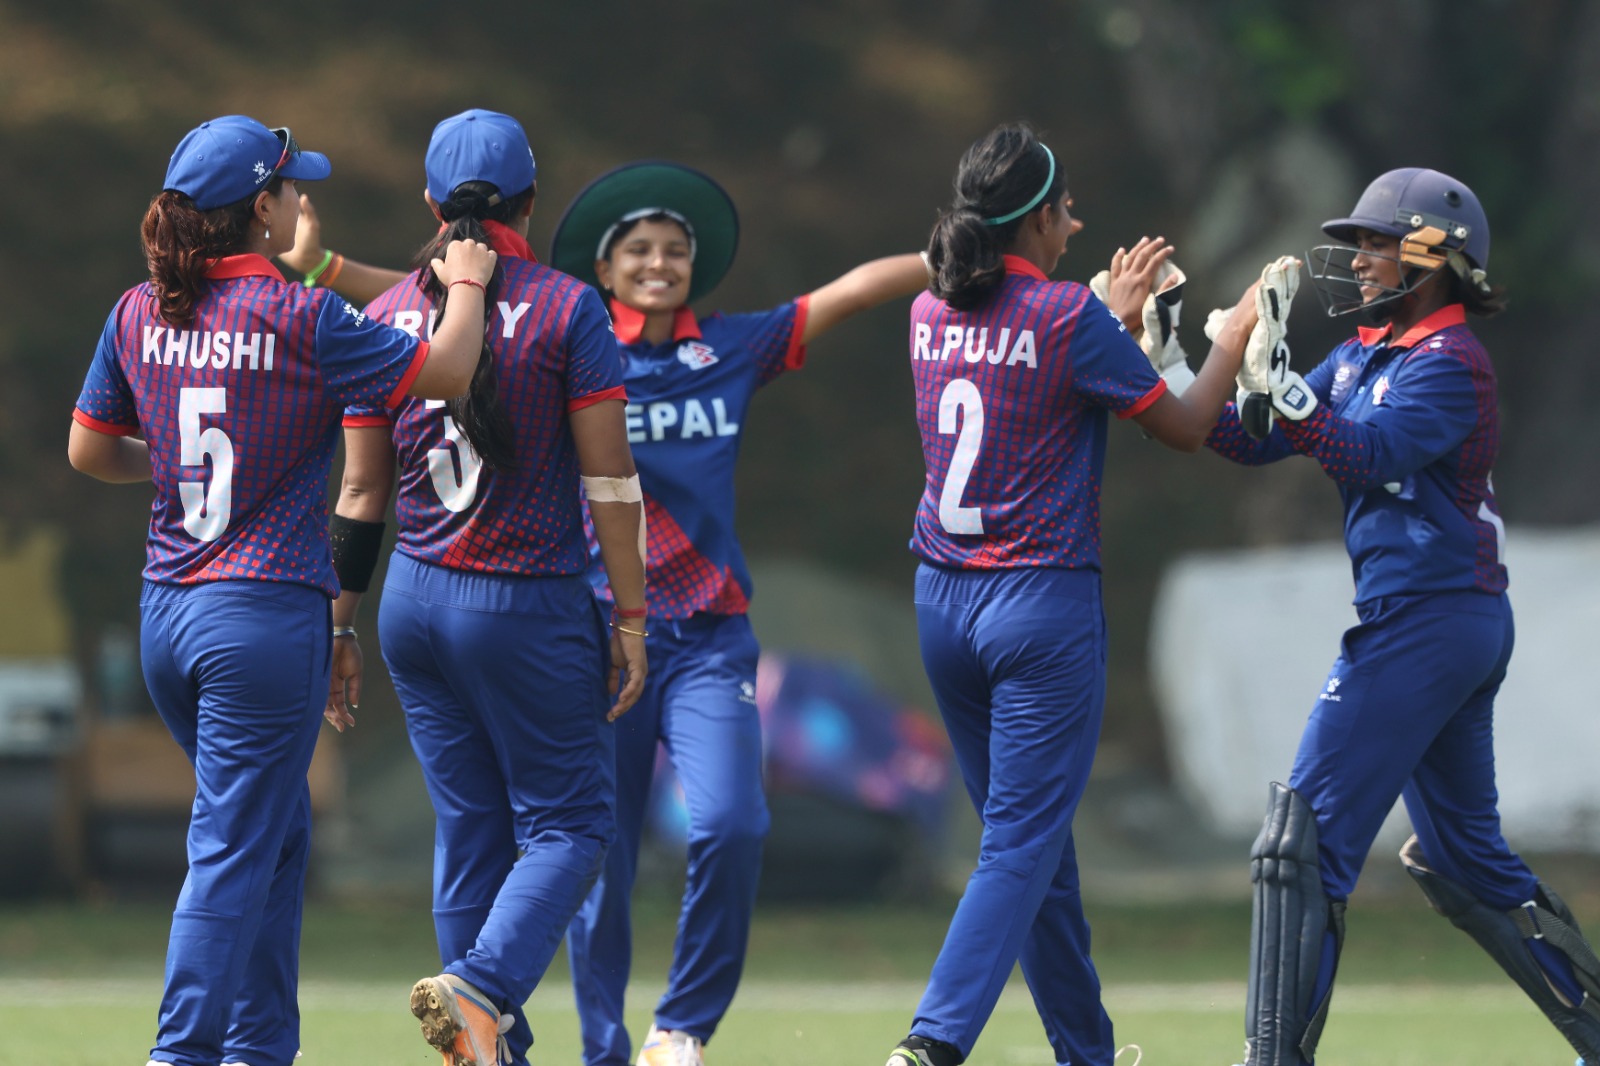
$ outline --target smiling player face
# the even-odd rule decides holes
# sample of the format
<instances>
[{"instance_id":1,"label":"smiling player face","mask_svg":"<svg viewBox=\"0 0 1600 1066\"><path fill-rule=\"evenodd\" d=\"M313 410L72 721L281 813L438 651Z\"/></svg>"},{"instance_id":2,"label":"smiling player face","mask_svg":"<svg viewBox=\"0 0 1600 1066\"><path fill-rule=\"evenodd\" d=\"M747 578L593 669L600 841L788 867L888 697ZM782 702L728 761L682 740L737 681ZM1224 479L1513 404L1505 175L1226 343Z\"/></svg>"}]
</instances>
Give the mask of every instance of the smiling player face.
<instances>
[{"instance_id":1,"label":"smiling player face","mask_svg":"<svg viewBox=\"0 0 1600 1066\"><path fill-rule=\"evenodd\" d=\"M1365 229L1357 229L1357 251L1351 261L1351 269L1360 288L1360 292L1364 304L1381 297L1393 295L1401 286L1401 265L1398 260L1399 250L1399 238Z\"/></svg>"},{"instance_id":2,"label":"smiling player face","mask_svg":"<svg viewBox=\"0 0 1600 1066\"><path fill-rule=\"evenodd\" d=\"M595 261L597 279L625 306L647 314L672 312L687 302L692 273L689 238L682 226L672 220L642 220L613 244L608 259Z\"/></svg>"}]
</instances>

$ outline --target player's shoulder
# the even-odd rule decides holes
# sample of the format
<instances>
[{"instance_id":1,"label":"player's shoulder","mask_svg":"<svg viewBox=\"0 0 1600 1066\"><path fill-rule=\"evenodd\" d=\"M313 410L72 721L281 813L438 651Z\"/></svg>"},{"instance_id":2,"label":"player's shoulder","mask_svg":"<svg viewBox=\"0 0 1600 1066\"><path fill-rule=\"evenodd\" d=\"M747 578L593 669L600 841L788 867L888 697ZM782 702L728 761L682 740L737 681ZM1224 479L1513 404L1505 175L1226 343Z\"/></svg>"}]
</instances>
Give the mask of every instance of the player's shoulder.
<instances>
[{"instance_id":1,"label":"player's shoulder","mask_svg":"<svg viewBox=\"0 0 1600 1066\"><path fill-rule=\"evenodd\" d=\"M529 294L537 293L540 298L565 303L575 303L587 293L595 291L586 282L537 261L514 257L505 257L500 260L502 289L517 289Z\"/></svg>"},{"instance_id":2,"label":"player's shoulder","mask_svg":"<svg viewBox=\"0 0 1600 1066\"><path fill-rule=\"evenodd\" d=\"M1443 359L1462 365L1475 374L1494 375L1493 365L1486 347L1466 323L1461 323L1448 326L1418 341L1411 351L1409 361Z\"/></svg>"}]
</instances>

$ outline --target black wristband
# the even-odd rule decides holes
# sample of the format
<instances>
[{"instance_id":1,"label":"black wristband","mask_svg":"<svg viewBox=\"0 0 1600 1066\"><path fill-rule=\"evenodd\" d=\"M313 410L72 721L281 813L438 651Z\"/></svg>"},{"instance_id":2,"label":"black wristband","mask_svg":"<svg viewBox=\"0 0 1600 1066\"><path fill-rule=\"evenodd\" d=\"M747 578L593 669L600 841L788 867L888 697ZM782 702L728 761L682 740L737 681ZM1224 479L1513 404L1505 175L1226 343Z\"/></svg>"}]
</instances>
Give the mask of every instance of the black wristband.
<instances>
[{"instance_id":1,"label":"black wristband","mask_svg":"<svg viewBox=\"0 0 1600 1066\"><path fill-rule=\"evenodd\" d=\"M368 590L376 564L386 526L385 522L369 522L349 518L335 514L329 519L329 537L333 564L342 590L364 593Z\"/></svg>"}]
</instances>

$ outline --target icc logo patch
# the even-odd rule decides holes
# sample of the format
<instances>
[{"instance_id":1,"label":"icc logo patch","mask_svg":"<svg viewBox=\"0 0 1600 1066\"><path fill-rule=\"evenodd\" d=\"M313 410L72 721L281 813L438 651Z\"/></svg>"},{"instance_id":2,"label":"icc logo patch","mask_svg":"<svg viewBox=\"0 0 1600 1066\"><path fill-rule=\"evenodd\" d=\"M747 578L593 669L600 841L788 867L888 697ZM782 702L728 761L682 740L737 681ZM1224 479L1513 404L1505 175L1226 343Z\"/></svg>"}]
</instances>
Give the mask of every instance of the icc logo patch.
<instances>
[{"instance_id":1,"label":"icc logo patch","mask_svg":"<svg viewBox=\"0 0 1600 1066\"><path fill-rule=\"evenodd\" d=\"M1373 390L1373 401L1374 405L1381 405L1391 386L1389 379L1386 374L1378 380L1374 385Z\"/></svg>"},{"instance_id":2,"label":"icc logo patch","mask_svg":"<svg viewBox=\"0 0 1600 1066\"><path fill-rule=\"evenodd\" d=\"M698 370L718 362L718 358L714 353L714 349L710 346L698 341L687 341L680 345L677 355L680 362L692 369Z\"/></svg>"}]
</instances>

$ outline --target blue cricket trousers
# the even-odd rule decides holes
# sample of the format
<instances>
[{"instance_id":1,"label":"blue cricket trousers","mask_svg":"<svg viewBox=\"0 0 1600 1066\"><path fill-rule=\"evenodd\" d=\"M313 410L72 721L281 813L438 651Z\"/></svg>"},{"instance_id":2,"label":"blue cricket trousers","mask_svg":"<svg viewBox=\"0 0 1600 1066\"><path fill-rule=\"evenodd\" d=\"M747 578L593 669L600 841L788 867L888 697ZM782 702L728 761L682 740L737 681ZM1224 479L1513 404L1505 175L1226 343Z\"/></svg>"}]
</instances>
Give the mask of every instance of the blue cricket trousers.
<instances>
[{"instance_id":1,"label":"blue cricket trousers","mask_svg":"<svg viewBox=\"0 0 1600 1066\"><path fill-rule=\"evenodd\" d=\"M922 656L966 786L983 824L978 864L959 903L911 1027L912 1034L950 1043L969 1056L1018 958L1058 1062L1084 1066L1110 1066L1114 1052L1111 1022L1101 1004L1099 979L1089 956L1089 928L1083 914L1071 825L1090 773L1104 707L1106 638L1097 571L1041 568L964 572L925 564L917 571L915 596Z\"/></svg>"},{"instance_id":2,"label":"blue cricket trousers","mask_svg":"<svg viewBox=\"0 0 1600 1066\"><path fill-rule=\"evenodd\" d=\"M609 649L603 618L584 577L534 577L479 574L434 566L396 552L391 559L378 618L383 655L405 712L408 730L435 810L434 921L443 971L470 981L515 1020L506 1038L516 1064L524 1064L533 1039L522 1007L545 972L575 911L589 890L613 835L613 727L606 722Z\"/></svg>"},{"instance_id":3,"label":"blue cricket trousers","mask_svg":"<svg viewBox=\"0 0 1600 1066\"><path fill-rule=\"evenodd\" d=\"M731 1004L742 972L769 818L762 783L762 738L754 690L759 649L747 616L697 615L685 621L651 620L647 648L650 670L642 698L616 725L618 839L605 858L604 872L570 927L568 945L587 1066L627 1066L632 1052L623 1017L624 995L631 964L630 902L658 742L665 745L683 791L689 819L687 881L667 990L656 1007L655 1024L708 1040Z\"/></svg>"},{"instance_id":4,"label":"blue cricket trousers","mask_svg":"<svg viewBox=\"0 0 1600 1066\"><path fill-rule=\"evenodd\" d=\"M1304 796L1316 814L1322 882L1329 898L1347 900L1387 813L1401 796L1429 867L1466 888L1488 906L1507 911L1534 897L1537 878L1501 835L1494 767L1493 702L1506 674L1514 643L1514 622L1508 596L1464 591L1378 599L1357 605L1359 623L1347 631L1302 737L1289 784ZM1565 961L1539 953L1555 980L1577 991ZM1314 1002L1320 1002L1331 984L1332 951L1326 950Z\"/></svg>"},{"instance_id":5,"label":"blue cricket trousers","mask_svg":"<svg viewBox=\"0 0 1600 1066\"><path fill-rule=\"evenodd\" d=\"M173 914L156 1045L149 1058L179 1066L215 1066L222 1062L243 1062L253 1066L289 1066L299 1047L298 952L311 823L307 775L327 697L331 657L331 613L327 595L309 585L229 579L187 586L146 582L141 597L141 655L146 684L161 717L194 766L197 788L187 838L189 870Z\"/></svg>"}]
</instances>

